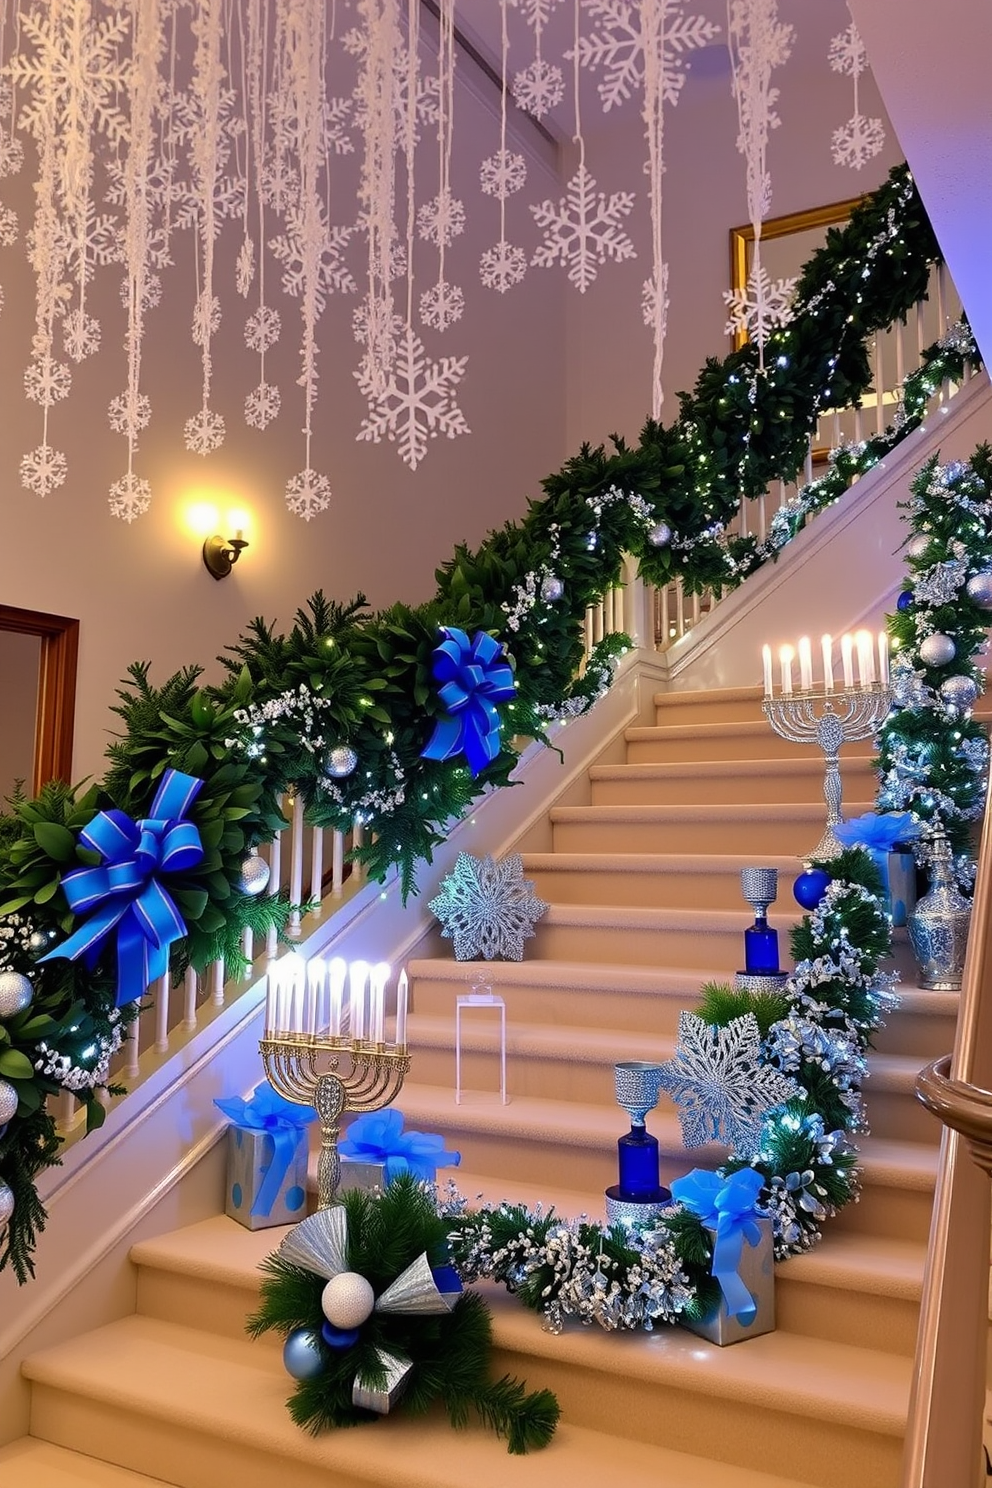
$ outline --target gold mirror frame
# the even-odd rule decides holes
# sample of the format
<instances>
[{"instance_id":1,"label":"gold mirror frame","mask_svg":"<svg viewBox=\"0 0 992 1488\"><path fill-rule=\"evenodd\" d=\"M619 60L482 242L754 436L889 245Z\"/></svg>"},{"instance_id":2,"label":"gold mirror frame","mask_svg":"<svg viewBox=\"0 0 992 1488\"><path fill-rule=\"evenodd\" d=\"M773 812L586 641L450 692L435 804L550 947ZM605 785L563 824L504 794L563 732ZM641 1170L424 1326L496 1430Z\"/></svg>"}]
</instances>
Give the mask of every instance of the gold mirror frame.
<instances>
[{"instance_id":1,"label":"gold mirror frame","mask_svg":"<svg viewBox=\"0 0 992 1488\"><path fill-rule=\"evenodd\" d=\"M779 238L808 231L820 227L825 228L846 222L852 212L866 198L858 197L770 219L763 222L761 230L762 241ZM751 224L730 229L730 276L731 288L736 294L746 289L751 266L751 256L755 235ZM738 351L749 339L745 329L733 332L733 348ZM797 264L794 269L797 274L802 265Z\"/></svg>"},{"instance_id":2,"label":"gold mirror frame","mask_svg":"<svg viewBox=\"0 0 992 1488\"><path fill-rule=\"evenodd\" d=\"M72 618L0 605L0 630L40 637L41 642L35 736L33 791L35 796L43 785L54 778L71 782L79 622Z\"/></svg>"}]
</instances>

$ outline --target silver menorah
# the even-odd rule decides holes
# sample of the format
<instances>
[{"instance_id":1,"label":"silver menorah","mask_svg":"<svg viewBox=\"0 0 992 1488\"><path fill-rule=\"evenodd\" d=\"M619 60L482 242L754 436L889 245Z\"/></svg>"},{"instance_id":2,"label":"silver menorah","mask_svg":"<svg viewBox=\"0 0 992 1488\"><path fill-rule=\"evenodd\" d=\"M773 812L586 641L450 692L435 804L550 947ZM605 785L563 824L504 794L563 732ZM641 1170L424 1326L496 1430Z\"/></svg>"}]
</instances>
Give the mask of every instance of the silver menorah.
<instances>
[{"instance_id":1,"label":"silver menorah","mask_svg":"<svg viewBox=\"0 0 992 1488\"><path fill-rule=\"evenodd\" d=\"M842 820L842 792L838 753L843 743L861 740L873 736L891 707L892 690L888 683L872 682L838 692L808 690L765 697L762 707L774 731L788 741L801 744L816 743L825 755L824 797L827 809L826 827L820 840L810 852L803 855L805 859L828 859L839 855L845 849L833 830Z\"/></svg>"}]
</instances>

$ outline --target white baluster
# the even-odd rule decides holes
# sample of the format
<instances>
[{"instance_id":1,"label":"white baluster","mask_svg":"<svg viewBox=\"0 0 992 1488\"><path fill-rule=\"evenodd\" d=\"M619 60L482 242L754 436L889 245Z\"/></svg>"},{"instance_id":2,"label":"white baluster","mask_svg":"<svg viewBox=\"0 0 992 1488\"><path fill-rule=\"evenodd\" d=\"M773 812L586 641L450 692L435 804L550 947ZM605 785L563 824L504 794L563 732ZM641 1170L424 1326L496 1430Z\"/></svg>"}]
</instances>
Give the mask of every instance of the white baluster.
<instances>
[{"instance_id":1,"label":"white baluster","mask_svg":"<svg viewBox=\"0 0 992 1488\"><path fill-rule=\"evenodd\" d=\"M271 896L277 894L281 885L282 859L282 831L274 836L269 848L270 878L267 891ZM268 930L266 942L266 954L269 960L276 958L278 951L278 932L274 926ZM278 809L282 811L282 796L277 799Z\"/></svg>"},{"instance_id":2,"label":"white baluster","mask_svg":"<svg viewBox=\"0 0 992 1488\"><path fill-rule=\"evenodd\" d=\"M938 324L938 337L942 337L948 329L949 321L947 310L947 279L945 262L941 261L937 264L935 273L936 287L936 304Z\"/></svg>"},{"instance_id":3,"label":"white baluster","mask_svg":"<svg viewBox=\"0 0 992 1488\"><path fill-rule=\"evenodd\" d=\"M813 443L811 441L808 447L804 463L804 483L808 485L812 483L813 479Z\"/></svg>"},{"instance_id":4,"label":"white baluster","mask_svg":"<svg viewBox=\"0 0 992 1488\"><path fill-rule=\"evenodd\" d=\"M862 408L858 405L854 410L854 441L859 444L863 439L862 416Z\"/></svg>"},{"instance_id":5,"label":"white baluster","mask_svg":"<svg viewBox=\"0 0 992 1488\"><path fill-rule=\"evenodd\" d=\"M897 398L901 399L905 377L905 324L900 320L895 323L893 331L895 341L896 385L895 391Z\"/></svg>"},{"instance_id":6,"label":"white baluster","mask_svg":"<svg viewBox=\"0 0 992 1488\"><path fill-rule=\"evenodd\" d=\"M212 988L212 1002L215 1007L223 1007L225 1000L225 965L223 957L213 962L210 969Z\"/></svg>"},{"instance_id":7,"label":"white baluster","mask_svg":"<svg viewBox=\"0 0 992 1488\"><path fill-rule=\"evenodd\" d=\"M315 825L312 829L311 854L310 887L309 896L311 900L316 901L315 915L319 916L322 911L323 887L323 860L324 838L323 830Z\"/></svg>"},{"instance_id":8,"label":"white baluster","mask_svg":"<svg viewBox=\"0 0 992 1488\"><path fill-rule=\"evenodd\" d=\"M586 608L585 621L584 653L587 660L591 654L594 642L594 611L592 606Z\"/></svg>"},{"instance_id":9,"label":"white baluster","mask_svg":"<svg viewBox=\"0 0 992 1488\"><path fill-rule=\"evenodd\" d=\"M926 343L925 338L925 302L921 300L917 303L915 308L916 312L915 320L916 324L917 359L919 359Z\"/></svg>"},{"instance_id":10,"label":"white baluster","mask_svg":"<svg viewBox=\"0 0 992 1488\"><path fill-rule=\"evenodd\" d=\"M615 628L613 621L613 593L612 589L607 589L604 594L602 604L603 626L603 634L609 634L613 632Z\"/></svg>"},{"instance_id":11,"label":"white baluster","mask_svg":"<svg viewBox=\"0 0 992 1488\"><path fill-rule=\"evenodd\" d=\"M59 1096L57 1104L56 1121L57 1125L65 1131L69 1130L74 1122L77 1104L75 1095L71 1091L63 1090Z\"/></svg>"},{"instance_id":12,"label":"white baluster","mask_svg":"<svg viewBox=\"0 0 992 1488\"><path fill-rule=\"evenodd\" d=\"M594 644L602 640L604 635L604 614L602 602L593 608L593 638Z\"/></svg>"},{"instance_id":13,"label":"white baluster","mask_svg":"<svg viewBox=\"0 0 992 1488\"><path fill-rule=\"evenodd\" d=\"M295 793L291 820L289 897L292 906L287 927L287 935L292 938L299 938L301 927L301 915L299 906L302 901L303 882L304 810L302 795Z\"/></svg>"},{"instance_id":14,"label":"white baluster","mask_svg":"<svg viewBox=\"0 0 992 1488\"><path fill-rule=\"evenodd\" d=\"M155 1009L156 1015L156 1028L155 1047L157 1052L162 1053L168 1051L169 1041L169 1023L171 980L167 971L158 981L157 988Z\"/></svg>"},{"instance_id":15,"label":"white baluster","mask_svg":"<svg viewBox=\"0 0 992 1488\"><path fill-rule=\"evenodd\" d=\"M137 1078L139 1071L140 1033L140 1014L129 1024L125 1044L125 1078L132 1080Z\"/></svg>"},{"instance_id":16,"label":"white baluster","mask_svg":"<svg viewBox=\"0 0 992 1488\"><path fill-rule=\"evenodd\" d=\"M700 595L694 592L691 602L691 622L694 627L700 619Z\"/></svg>"},{"instance_id":17,"label":"white baluster","mask_svg":"<svg viewBox=\"0 0 992 1488\"><path fill-rule=\"evenodd\" d=\"M193 1031L197 1026L197 994L198 980L196 971L193 967L189 967L186 972L184 990L184 1013L183 1026L186 1031Z\"/></svg>"},{"instance_id":18,"label":"white baluster","mask_svg":"<svg viewBox=\"0 0 992 1488\"><path fill-rule=\"evenodd\" d=\"M676 584L676 640L681 640L685 633L685 616L684 603L685 597L683 587L680 579Z\"/></svg>"},{"instance_id":19,"label":"white baluster","mask_svg":"<svg viewBox=\"0 0 992 1488\"><path fill-rule=\"evenodd\" d=\"M253 971L254 947L254 941L252 929L246 926L243 931L241 949L247 963L242 974L241 980L248 983L251 979Z\"/></svg>"},{"instance_id":20,"label":"white baluster","mask_svg":"<svg viewBox=\"0 0 992 1488\"><path fill-rule=\"evenodd\" d=\"M357 818L353 826L352 839L354 848L360 847L364 840L364 826ZM353 860L352 865L352 875L356 885L364 881L365 875L364 865L360 862Z\"/></svg>"},{"instance_id":21,"label":"white baluster","mask_svg":"<svg viewBox=\"0 0 992 1488\"><path fill-rule=\"evenodd\" d=\"M671 643L671 616L670 612L671 598L671 585L667 584L660 590L660 607L661 617L660 630L662 643L661 650L667 650Z\"/></svg>"},{"instance_id":22,"label":"white baluster","mask_svg":"<svg viewBox=\"0 0 992 1488\"><path fill-rule=\"evenodd\" d=\"M874 379L876 398L876 434L881 435L885 428L883 411L884 395L884 381L882 340L881 335L877 334L874 339Z\"/></svg>"},{"instance_id":23,"label":"white baluster","mask_svg":"<svg viewBox=\"0 0 992 1488\"><path fill-rule=\"evenodd\" d=\"M332 834L332 897L341 898L343 891L344 848L345 842L344 834L338 830L334 830Z\"/></svg>"}]
</instances>

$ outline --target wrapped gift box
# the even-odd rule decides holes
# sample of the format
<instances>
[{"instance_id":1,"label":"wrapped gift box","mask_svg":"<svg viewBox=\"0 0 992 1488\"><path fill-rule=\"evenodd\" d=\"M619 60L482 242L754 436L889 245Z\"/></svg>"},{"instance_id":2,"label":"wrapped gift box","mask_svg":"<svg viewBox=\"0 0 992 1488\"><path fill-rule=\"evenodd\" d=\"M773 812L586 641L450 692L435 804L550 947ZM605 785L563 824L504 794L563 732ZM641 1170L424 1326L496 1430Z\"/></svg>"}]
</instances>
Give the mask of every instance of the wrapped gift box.
<instances>
[{"instance_id":1,"label":"wrapped gift box","mask_svg":"<svg viewBox=\"0 0 992 1488\"><path fill-rule=\"evenodd\" d=\"M914 854L911 849L895 849L887 852L872 850L872 857L880 871L887 901L885 906L895 928L907 926L909 915L916 905L916 867Z\"/></svg>"},{"instance_id":2,"label":"wrapped gift box","mask_svg":"<svg viewBox=\"0 0 992 1488\"><path fill-rule=\"evenodd\" d=\"M340 1160L341 1174L339 1186L339 1192L351 1189L362 1189L367 1191L384 1190L388 1182L386 1171L387 1166L386 1161L375 1161L341 1155Z\"/></svg>"},{"instance_id":3,"label":"wrapped gift box","mask_svg":"<svg viewBox=\"0 0 992 1488\"><path fill-rule=\"evenodd\" d=\"M228 1132L228 1152L225 1213L251 1230L296 1223L306 1212L308 1144L306 1128L300 1128L287 1136L295 1141L295 1147L284 1176L274 1196L264 1192L263 1187L276 1155L276 1138L272 1133L256 1128L233 1125Z\"/></svg>"},{"instance_id":4,"label":"wrapped gift box","mask_svg":"<svg viewBox=\"0 0 992 1488\"><path fill-rule=\"evenodd\" d=\"M756 1315L748 1325L728 1313L726 1301L721 1295L719 1307L710 1317L697 1323L683 1318L683 1326L721 1347L772 1331L775 1327L773 1229L771 1218L758 1218L753 1221L761 1231L761 1237L756 1247L744 1242L737 1270L739 1277L756 1303ZM711 1242L715 1242L716 1231L706 1227Z\"/></svg>"}]
</instances>

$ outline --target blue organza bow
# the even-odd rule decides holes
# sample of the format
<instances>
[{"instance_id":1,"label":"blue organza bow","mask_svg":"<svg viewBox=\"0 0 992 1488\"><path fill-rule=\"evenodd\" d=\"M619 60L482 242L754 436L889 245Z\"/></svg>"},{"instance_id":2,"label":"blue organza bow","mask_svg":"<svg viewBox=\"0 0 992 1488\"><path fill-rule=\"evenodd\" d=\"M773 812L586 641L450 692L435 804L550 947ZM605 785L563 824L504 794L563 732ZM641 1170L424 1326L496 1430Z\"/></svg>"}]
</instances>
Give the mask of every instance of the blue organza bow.
<instances>
[{"instance_id":1,"label":"blue organza bow","mask_svg":"<svg viewBox=\"0 0 992 1488\"><path fill-rule=\"evenodd\" d=\"M696 1169L671 1184L672 1195L686 1208L697 1214L705 1226L715 1232L712 1272L720 1284L729 1314L747 1327L757 1314L755 1301L737 1273L745 1238L752 1247L760 1243L761 1231L757 1223L756 1201L764 1183L762 1176L754 1168L742 1168L725 1179L709 1170Z\"/></svg>"},{"instance_id":2,"label":"blue organza bow","mask_svg":"<svg viewBox=\"0 0 992 1488\"><path fill-rule=\"evenodd\" d=\"M845 846L861 845L872 851L887 853L898 843L911 841L919 835L919 824L909 812L869 813L841 822L834 827L835 834Z\"/></svg>"},{"instance_id":3,"label":"blue organza bow","mask_svg":"<svg viewBox=\"0 0 992 1488\"><path fill-rule=\"evenodd\" d=\"M315 1108L290 1102L265 1083L258 1085L250 1098L234 1097L213 1100L215 1105L238 1127L262 1131L273 1140L273 1155L267 1166L263 1166L263 1180L259 1187L250 1211L252 1216L268 1217L276 1202L307 1125L316 1120Z\"/></svg>"},{"instance_id":4,"label":"blue organza bow","mask_svg":"<svg viewBox=\"0 0 992 1488\"><path fill-rule=\"evenodd\" d=\"M79 835L80 846L98 852L104 861L99 867L73 869L61 881L70 909L78 916L93 911L79 929L41 960L82 958L92 968L112 931L116 931L118 983L116 1000L118 1007L142 997L149 984L168 970L168 946L186 934L186 925L171 897L159 881L159 875L185 871L201 862L204 854L197 827L183 819L204 781L171 769L165 772L152 804L150 817L135 821L118 808L99 813Z\"/></svg>"},{"instance_id":5,"label":"blue organza bow","mask_svg":"<svg viewBox=\"0 0 992 1488\"><path fill-rule=\"evenodd\" d=\"M359 1117L349 1126L346 1137L339 1142L339 1153L361 1161L385 1163L387 1183L403 1173L411 1173L420 1180L434 1182L437 1167L460 1165L461 1153L446 1150L442 1136L411 1131L403 1133L404 1115L397 1108L386 1109Z\"/></svg>"},{"instance_id":6,"label":"blue organza bow","mask_svg":"<svg viewBox=\"0 0 992 1488\"><path fill-rule=\"evenodd\" d=\"M432 675L438 686L438 697L447 713L436 721L433 735L422 752L422 758L444 761L463 751L473 776L477 775L498 756L500 748L500 717L495 704L513 699L516 693L512 670L503 658L504 646L485 631L477 631L471 643L465 631L455 627L440 627L445 638L433 651Z\"/></svg>"}]
</instances>

